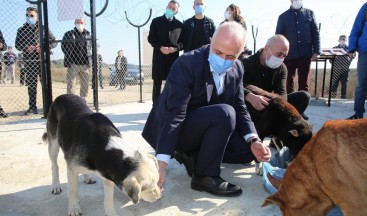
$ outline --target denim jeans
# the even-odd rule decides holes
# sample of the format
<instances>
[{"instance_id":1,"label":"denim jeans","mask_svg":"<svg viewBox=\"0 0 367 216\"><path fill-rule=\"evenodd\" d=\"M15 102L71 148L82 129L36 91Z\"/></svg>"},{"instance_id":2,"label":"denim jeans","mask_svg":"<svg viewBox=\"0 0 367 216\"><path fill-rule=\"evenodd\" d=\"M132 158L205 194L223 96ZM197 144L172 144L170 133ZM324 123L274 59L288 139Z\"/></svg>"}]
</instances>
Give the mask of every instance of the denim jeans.
<instances>
[{"instance_id":1,"label":"denim jeans","mask_svg":"<svg viewBox=\"0 0 367 216\"><path fill-rule=\"evenodd\" d=\"M365 107L365 102L367 91L367 52L359 52L358 55L357 71L358 75L358 82L357 87L355 91L355 99L354 108L355 114L362 117L365 111L364 105Z\"/></svg>"}]
</instances>

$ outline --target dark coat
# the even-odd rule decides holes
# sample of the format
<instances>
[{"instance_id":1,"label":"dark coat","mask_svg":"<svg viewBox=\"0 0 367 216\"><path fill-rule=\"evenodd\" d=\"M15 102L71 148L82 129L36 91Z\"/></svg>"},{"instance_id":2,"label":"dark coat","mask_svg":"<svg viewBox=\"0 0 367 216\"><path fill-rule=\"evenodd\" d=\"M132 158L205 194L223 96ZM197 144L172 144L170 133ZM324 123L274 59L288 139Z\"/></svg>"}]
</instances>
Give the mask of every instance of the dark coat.
<instances>
[{"instance_id":1,"label":"dark coat","mask_svg":"<svg viewBox=\"0 0 367 216\"><path fill-rule=\"evenodd\" d=\"M193 38L194 30L194 22L195 16L194 16L184 21L183 26L184 24L183 31L183 46L184 52L187 52L193 50L192 47ZM204 19L204 26L205 40L205 44L202 45L210 44L210 39L213 35L215 31L216 28L214 23L213 20L205 16Z\"/></svg>"},{"instance_id":2,"label":"dark coat","mask_svg":"<svg viewBox=\"0 0 367 216\"><path fill-rule=\"evenodd\" d=\"M192 110L213 104L217 104L220 102L214 102L213 98L216 94L216 90L212 73L211 74L208 59L210 46L206 46L181 55L173 65L165 85L163 92L154 104L146 123L142 135L151 146L155 149L157 154L161 154L172 155L180 138L181 127L186 117ZM236 127L239 133L242 137L251 133L256 133L255 127L251 119L245 104L244 99L242 79L243 75L243 67L238 59L231 70L227 71L225 79L225 89L221 97L221 103L230 105L236 110Z\"/></svg>"},{"instance_id":3,"label":"dark coat","mask_svg":"<svg viewBox=\"0 0 367 216\"><path fill-rule=\"evenodd\" d=\"M117 56L115 60L115 67L117 71L118 69L118 61L120 57L121 59L120 65L121 69L119 69L123 72L126 72L127 70L127 66L128 62L126 57L124 56Z\"/></svg>"},{"instance_id":4,"label":"dark coat","mask_svg":"<svg viewBox=\"0 0 367 216\"><path fill-rule=\"evenodd\" d=\"M153 80L166 80L172 64L179 56L179 52L183 46L181 40L181 35L183 24L174 17L172 21L168 21L164 14L163 16L154 18L151 23L148 37L148 41L154 49L153 51L152 70L152 76ZM163 46L168 47L175 47L178 51L167 55L162 53L159 49Z\"/></svg>"},{"instance_id":5,"label":"dark coat","mask_svg":"<svg viewBox=\"0 0 367 216\"><path fill-rule=\"evenodd\" d=\"M40 58L40 53L35 52L29 53L27 49L28 49L29 46L35 46L39 44L40 44L40 38L38 24L37 22L35 26L32 26L27 23L25 23L24 25L17 30L17 32L15 44L15 48L19 51L23 52L24 57L23 55L25 61L30 60L39 60ZM56 40L54 36L50 30L49 33L49 40L50 44L49 45L50 49L55 48L58 44L54 41Z\"/></svg>"},{"instance_id":6,"label":"dark coat","mask_svg":"<svg viewBox=\"0 0 367 216\"><path fill-rule=\"evenodd\" d=\"M63 41L61 45L61 48L64 54L64 66L66 67L70 67L70 64L83 65L91 65L92 57L92 50L90 37L90 32L84 29L84 31L83 32L79 32L75 27L74 29L66 32L63 37ZM72 40L77 40L75 41Z\"/></svg>"},{"instance_id":7,"label":"dark coat","mask_svg":"<svg viewBox=\"0 0 367 216\"><path fill-rule=\"evenodd\" d=\"M314 13L311 9L303 8L296 10L291 7L290 9L281 14L278 18L276 29L276 34L281 34L287 38L290 44L290 49L286 59L310 58L315 53L321 54L320 43L320 36L318 26L315 17Z\"/></svg>"}]
</instances>

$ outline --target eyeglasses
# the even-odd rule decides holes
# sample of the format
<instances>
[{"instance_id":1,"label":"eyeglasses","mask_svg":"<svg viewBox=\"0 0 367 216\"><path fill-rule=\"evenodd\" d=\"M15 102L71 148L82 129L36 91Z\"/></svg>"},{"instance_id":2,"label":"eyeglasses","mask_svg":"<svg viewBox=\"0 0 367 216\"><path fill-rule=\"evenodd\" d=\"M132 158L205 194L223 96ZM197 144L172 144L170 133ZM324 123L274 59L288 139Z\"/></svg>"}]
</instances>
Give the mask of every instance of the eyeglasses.
<instances>
[{"instance_id":1,"label":"eyeglasses","mask_svg":"<svg viewBox=\"0 0 367 216\"><path fill-rule=\"evenodd\" d=\"M342 38L340 39L339 40L345 41L347 39Z\"/></svg>"},{"instance_id":2,"label":"eyeglasses","mask_svg":"<svg viewBox=\"0 0 367 216\"><path fill-rule=\"evenodd\" d=\"M30 17L34 18L36 16L32 14L26 14L26 17Z\"/></svg>"}]
</instances>

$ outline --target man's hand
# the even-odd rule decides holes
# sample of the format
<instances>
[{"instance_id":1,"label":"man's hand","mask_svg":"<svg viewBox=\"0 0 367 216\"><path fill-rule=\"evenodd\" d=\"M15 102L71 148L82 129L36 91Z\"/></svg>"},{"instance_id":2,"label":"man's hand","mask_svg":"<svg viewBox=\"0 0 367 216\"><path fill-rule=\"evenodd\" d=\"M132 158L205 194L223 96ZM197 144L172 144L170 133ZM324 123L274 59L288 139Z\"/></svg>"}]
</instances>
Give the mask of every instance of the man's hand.
<instances>
[{"instance_id":1,"label":"man's hand","mask_svg":"<svg viewBox=\"0 0 367 216\"><path fill-rule=\"evenodd\" d=\"M352 53L348 53L348 55L350 59L351 60L355 58L355 53L354 52Z\"/></svg>"},{"instance_id":2,"label":"man's hand","mask_svg":"<svg viewBox=\"0 0 367 216\"><path fill-rule=\"evenodd\" d=\"M271 152L269 148L265 146L264 145L262 142L258 141L251 143L251 150L254 155L256 158L258 162L265 162L270 160L271 156Z\"/></svg>"},{"instance_id":3,"label":"man's hand","mask_svg":"<svg viewBox=\"0 0 367 216\"><path fill-rule=\"evenodd\" d=\"M318 53L314 53L311 58L312 61L314 61L318 59L320 55Z\"/></svg>"},{"instance_id":4,"label":"man's hand","mask_svg":"<svg viewBox=\"0 0 367 216\"><path fill-rule=\"evenodd\" d=\"M36 48L36 46L32 46L32 44L30 47L29 45L27 49L28 53L33 53Z\"/></svg>"},{"instance_id":5,"label":"man's hand","mask_svg":"<svg viewBox=\"0 0 367 216\"><path fill-rule=\"evenodd\" d=\"M38 43L35 47L36 52L39 53L40 53L40 45Z\"/></svg>"},{"instance_id":6,"label":"man's hand","mask_svg":"<svg viewBox=\"0 0 367 216\"><path fill-rule=\"evenodd\" d=\"M0 49L3 49L3 43L0 42Z\"/></svg>"},{"instance_id":7,"label":"man's hand","mask_svg":"<svg viewBox=\"0 0 367 216\"><path fill-rule=\"evenodd\" d=\"M174 47L169 47L168 50L169 48L169 53L173 53L177 51L178 50Z\"/></svg>"},{"instance_id":8,"label":"man's hand","mask_svg":"<svg viewBox=\"0 0 367 216\"><path fill-rule=\"evenodd\" d=\"M263 96L252 94L254 93L248 93L246 96L245 100L249 102L255 109L259 111L264 109L268 104L268 102L271 100L268 98Z\"/></svg>"},{"instance_id":9,"label":"man's hand","mask_svg":"<svg viewBox=\"0 0 367 216\"><path fill-rule=\"evenodd\" d=\"M163 45L160 49L160 51L164 54L169 54L170 52L168 47L163 47Z\"/></svg>"},{"instance_id":10,"label":"man's hand","mask_svg":"<svg viewBox=\"0 0 367 216\"><path fill-rule=\"evenodd\" d=\"M157 184L161 191L161 192L163 191L163 187L165 180L166 175L166 171L167 163L158 160L159 174L159 180Z\"/></svg>"}]
</instances>

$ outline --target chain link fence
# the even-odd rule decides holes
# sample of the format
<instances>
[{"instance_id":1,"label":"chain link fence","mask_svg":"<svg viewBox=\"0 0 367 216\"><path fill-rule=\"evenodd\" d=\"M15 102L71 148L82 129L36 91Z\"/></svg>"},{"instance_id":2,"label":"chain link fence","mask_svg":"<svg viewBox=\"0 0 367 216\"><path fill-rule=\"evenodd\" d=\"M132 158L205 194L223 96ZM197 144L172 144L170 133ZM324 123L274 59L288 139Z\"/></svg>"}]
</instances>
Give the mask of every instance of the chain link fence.
<instances>
[{"instance_id":1,"label":"chain link fence","mask_svg":"<svg viewBox=\"0 0 367 216\"><path fill-rule=\"evenodd\" d=\"M97 38L97 63L96 70L98 86L94 82L93 66L92 62L91 17L83 15L84 20L76 20L60 21L60 16L68 16L68 10L64 10L63 14L58 12L58 7L63 7L62 1L48 1L48 16L50 36L51 64L51 82L53 99L62 94L73 93L84 97L92 109L96 106L95 101L97 97L100 110L103 106L131 102L142 102L151 100L152 85L151 72L151 58L152 48L146 45L146 31L142 37L145 50L143 54L145 58L142 64L140 73L139 63L129 59L138 55L137 29L126 25L124 34L129 34L132 43L136 44L135 50L125 50L122 43L98 37L98 29L103 25L109 25L113 29L120 26L115 23L103 22L103 18L97 17L96 22ZM0 124L17 120L43 117L44 103L42 86L44 79L40 69L41 61L40 51L41 41L37 22L33 25L33 21L40 17L38 11L29 8L38 9L37 5L31 4L25 1L15 0L5 0L0 8L1 19L0 29L8 46L13 48L14 58L11 62L3 57L9 54L3 51L1 55L1 63L0 104L6 113L11 115L7 118L0 118ZM118 55L119 50L125 51L124 62ZM110 37L114 37L111 32ZM89 8L85 7L88 12Z\"/></svg>"}]
</instances>

